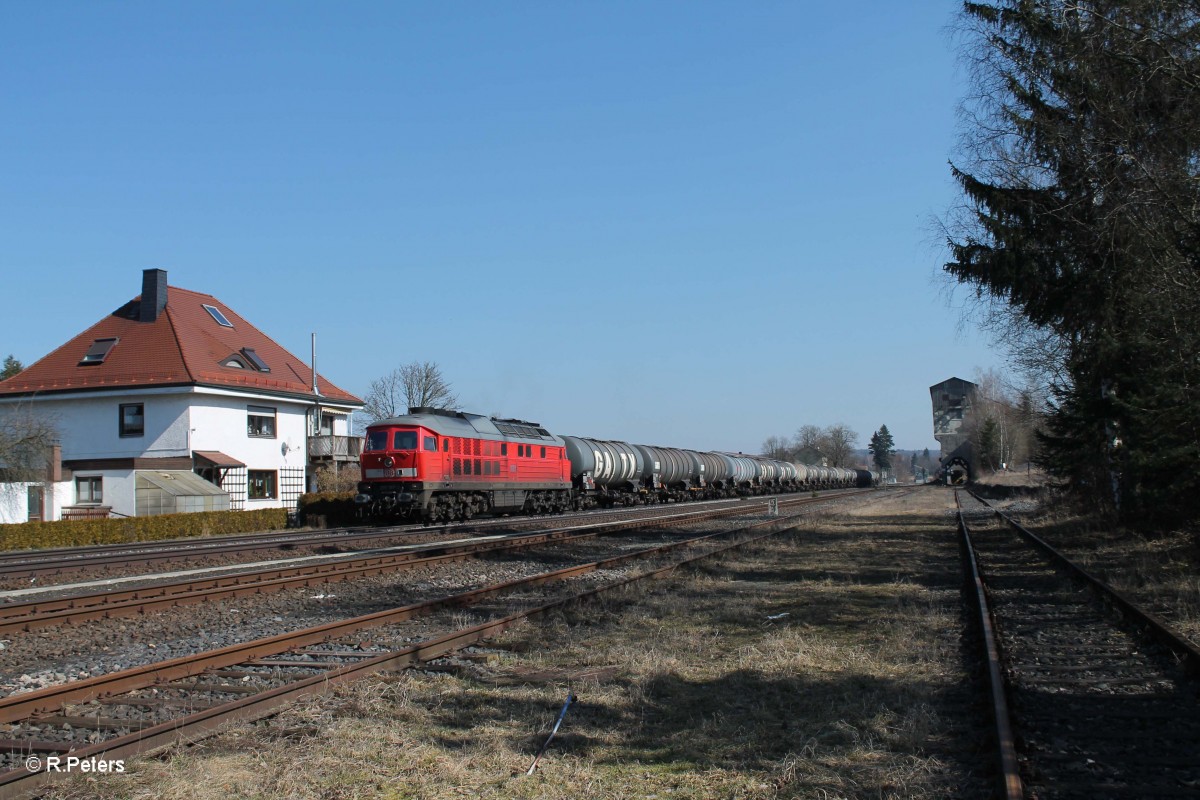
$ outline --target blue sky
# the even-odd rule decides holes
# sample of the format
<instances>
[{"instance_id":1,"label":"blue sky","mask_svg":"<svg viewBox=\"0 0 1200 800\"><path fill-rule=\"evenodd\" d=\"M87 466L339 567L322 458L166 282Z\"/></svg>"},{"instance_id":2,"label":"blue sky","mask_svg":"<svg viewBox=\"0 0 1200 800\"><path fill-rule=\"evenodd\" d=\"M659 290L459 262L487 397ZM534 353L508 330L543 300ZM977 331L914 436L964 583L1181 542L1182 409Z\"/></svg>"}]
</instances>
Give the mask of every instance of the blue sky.
<instances>
[{"instance_id":1,"label":"blue sky","mask_svg":"<svg viewBox=\"0 0 1200 800\"><path fill-rule=\"evenodd\" d=\"M137 294L143 268L165 268L171 284L215 295L301 357L317 331L321 372L361 396L371 380L412 359L438 361L468 410L536 419L559 433L708 449L753 451L771 434L787 435L803 424L849 423L865 441L884 422L902 448L934 446L928 385L998 362L977 333L961 331L938 274L944 254L932 223L957 197L948 170L963 79L948 32L954 5L940 2L835 4L702 2L306 3L0 3L0 263L5 298L0 350L29 364Z\"/></svg>"}]
</instances>

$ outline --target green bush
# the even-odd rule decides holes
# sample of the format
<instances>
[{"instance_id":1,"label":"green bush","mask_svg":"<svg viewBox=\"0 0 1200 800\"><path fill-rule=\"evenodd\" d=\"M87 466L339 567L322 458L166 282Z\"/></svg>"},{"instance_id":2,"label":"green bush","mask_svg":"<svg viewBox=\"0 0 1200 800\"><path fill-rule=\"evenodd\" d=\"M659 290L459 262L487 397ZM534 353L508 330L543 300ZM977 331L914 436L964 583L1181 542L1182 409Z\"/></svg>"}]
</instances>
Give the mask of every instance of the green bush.
<instances>
[{"instance_id":1,"label":"green bush","mask_svg":"<svg viewBox=\"0 0 1200 800\"><path fill-rule=\"evenodd\" d=\"M136 517L24 523L0 526L0 549L5 550L79 546L98 544L110 544L242 533L285 528L287 521L287 510L282 508L246 511L218 511Z\"/></svg>"}]
</instances>

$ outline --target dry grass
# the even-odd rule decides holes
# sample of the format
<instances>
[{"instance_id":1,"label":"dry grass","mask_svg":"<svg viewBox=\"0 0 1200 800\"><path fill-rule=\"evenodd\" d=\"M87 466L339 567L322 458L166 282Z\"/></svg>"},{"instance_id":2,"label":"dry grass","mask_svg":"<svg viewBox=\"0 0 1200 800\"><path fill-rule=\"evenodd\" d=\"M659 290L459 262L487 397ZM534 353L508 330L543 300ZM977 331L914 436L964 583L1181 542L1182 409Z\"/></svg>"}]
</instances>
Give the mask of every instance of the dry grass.
<instances>
[{"instance_id":1,"label":"dry grass","mask_svg":"<svg viewBox=\"0 0 1200 800\"><path fill-rule=\"evenodd\" d=\"M456 674L413 672L369 679L301 705L257 726L242 726L163 760L140 760L130 773L61 787L61 797L270 798L903 798L978 797L988 792L978 773L985 756L961 657L957 551L945 509L946 491L930 490L899 501L880 500L853 514L811 520L804 529L747 553L511 631L495 644L496 658ZM569 691L579 697L536 774L524 774Z\"/></svg>"},{"instance_id":2,"label":"dry grass","mask_svg":"<svg viewBox=\"0 0 1200 800\"><path fill-rule=\"evenodd\" d=\"M985 486L1040 487L1049 484L1049 478L1041 468L1031 467L1009 470L1000 470L993 472L983 471L983 474L976 476L976 482Z\"/></svg>"}]
</instances>

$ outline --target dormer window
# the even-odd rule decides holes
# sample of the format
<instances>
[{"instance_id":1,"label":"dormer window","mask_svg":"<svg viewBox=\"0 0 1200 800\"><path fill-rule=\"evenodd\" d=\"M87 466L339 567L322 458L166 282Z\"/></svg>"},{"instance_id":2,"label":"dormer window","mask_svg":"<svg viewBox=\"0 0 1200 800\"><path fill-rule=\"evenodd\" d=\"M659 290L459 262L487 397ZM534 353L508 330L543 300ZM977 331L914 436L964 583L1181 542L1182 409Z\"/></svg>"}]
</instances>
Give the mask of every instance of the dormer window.
<instances>
[{"instance_id":1,"label":"dormer window","mask_svg":"<svg viewBox=\"0 0 1200 800\"><path fill-rule=\"evenodd\" d=\"M227 319L220 309L210 305L202 304L202 306L217 323L223 327L232 328L235 326Z\"/></svg>"},{"instance_id":2,"label":"dormer window","mask_svg":"<svg viewBox=\"0 0 1200 800\"><path fill-rule=\"evenodd\" d=\"M120 340L116 337L95 340L83 358L79 363L80 366L96 365L104 362L111 350Z\"/></svg>"},{"instance_id":3,"label":"dormer window","mask_svg":"<svg viewBox=\"0 0 1200 800\"><path fill-rule=\"evenodd\" d=\"M219 363L224 367L243 370L251 370L270 374L271 369L256 352L253 348L244 348L237 353L232 354Z\"/></svg>"}]
</instances>

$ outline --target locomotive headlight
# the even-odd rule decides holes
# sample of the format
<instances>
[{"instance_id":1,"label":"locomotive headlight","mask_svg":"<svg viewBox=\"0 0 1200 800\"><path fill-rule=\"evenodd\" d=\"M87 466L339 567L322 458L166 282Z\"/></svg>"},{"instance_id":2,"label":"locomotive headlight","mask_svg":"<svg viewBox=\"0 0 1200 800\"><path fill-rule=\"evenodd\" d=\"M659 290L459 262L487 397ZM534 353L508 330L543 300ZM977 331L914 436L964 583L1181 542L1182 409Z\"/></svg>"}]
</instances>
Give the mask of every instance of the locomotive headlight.
<instances>
[{"instance_id":1,"label":"locomotive headlight","mask_svg":"<svg viewBox=\"0 0 1200 800\"><path fill-rule=\"evenodd\" d=\"M394 462L393 458L389 456L384 458L382 462L383 466L389 468L393 467L395 462Z\"/></svg>"}]
</instances>

